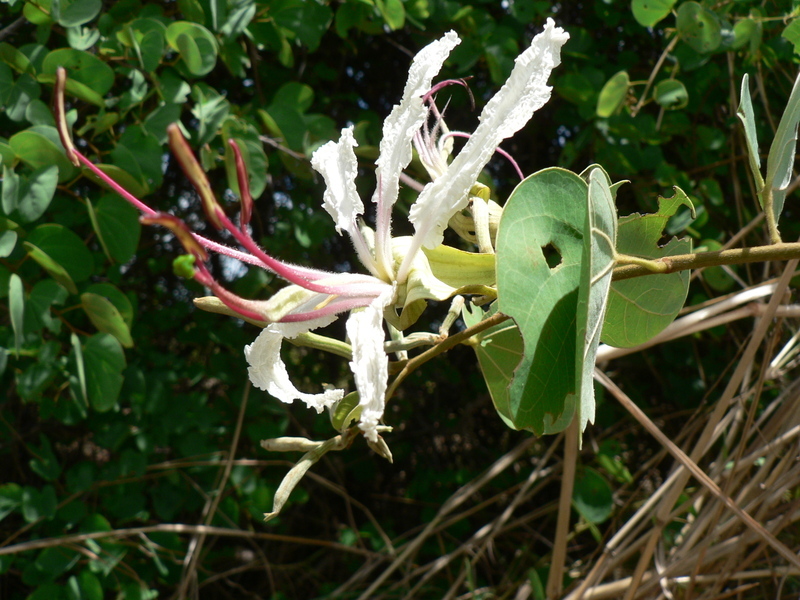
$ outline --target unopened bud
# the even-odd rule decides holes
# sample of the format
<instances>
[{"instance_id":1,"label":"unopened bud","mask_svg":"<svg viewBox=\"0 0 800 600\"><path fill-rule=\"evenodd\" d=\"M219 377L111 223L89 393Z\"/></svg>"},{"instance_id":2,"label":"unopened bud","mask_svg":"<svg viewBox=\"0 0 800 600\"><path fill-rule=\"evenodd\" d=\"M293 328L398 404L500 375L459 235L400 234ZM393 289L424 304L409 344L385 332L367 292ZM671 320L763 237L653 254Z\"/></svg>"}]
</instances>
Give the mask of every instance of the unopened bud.
<instances>
[{"instance_id":1,"label":"unopened bud","mask_svg":"<svg viewBox=\"0 0 800 600\"><path fill-rule=\"evenodd\" d=\"M168 138L171 151L178 161L187 177L200 195L204 210L210 222L218 229L222 229L223 225L220 218L222 211L214 195L207 177L186 140L182 134L178 125L174 123L167 127Z\"/></svg>"},{"instance_id":2,"label":"unopened bud","mask_svg":"<svg viewBox=\"0 0 800 600\"><path fill-rule=\"evenodd\" d=\"M231 139L228 143L234 153L239 189L241 204L241 208L240 221L242 226L248 224L251 220L253 201L250 192L248 175L246 166L241 154L241 152L235 140Z\"/></svg>"},{"instance_id":3,"label":"unopened bud","mask_svg":"<svg viewBox=\"0 0 800 600\"><path fill-rule=\"evenodd\" d=\"M67 123L64 102L67 74L63 67L58 67L56 74L56 80L54 88L53 106L57 128L62 144L66 150L66 154L69 159L76 167L80 167L80 163L71 138Z\"/></svg>"},{"instance_id":4,"label":"unopened bud","mask_svg":"<svg viewBox=\"0 0 800 600\"><path fill-rule=\"evenodd\" d=\"M140 222L147 225L160 225L170 230L176 237L188 253L192 255L202 262L208 261L208 255L206 251L196 239L186 223L177 217L166 213L160 212L153 216L140 216Z\"/></svg>"}]
</instances>

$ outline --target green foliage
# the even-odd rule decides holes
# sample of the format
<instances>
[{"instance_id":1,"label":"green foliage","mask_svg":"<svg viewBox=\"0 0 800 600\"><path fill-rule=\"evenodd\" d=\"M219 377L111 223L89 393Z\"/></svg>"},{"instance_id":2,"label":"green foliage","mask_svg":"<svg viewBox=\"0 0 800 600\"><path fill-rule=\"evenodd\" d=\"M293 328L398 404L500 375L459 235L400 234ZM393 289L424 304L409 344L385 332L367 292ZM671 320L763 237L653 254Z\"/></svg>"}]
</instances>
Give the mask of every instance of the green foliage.
<instances>
[{"instance_id":1,"label":"green foliage","mask_svg":"<svg viewBox=\"0 0 800 600\"><path fill-rule=\"evenodd\" d=\"M97 0L4 1L3 13L23 24L0 39L0 157L3 169L0 224L0 361L0 468L0 524L5 547L25 540L169 523L203 523L207 498L222 495L213 525L260 532L286 466L234 464L227 486L218 489L225 451L231 446L247 374L241 353L256 331L225 317L194 312L189 300L203 290L174 276L171 261L181 251L169 233L140 228L137 210L68 160L48 108L57 66L67 67L67 119L84 152L124 187L162 210L185 216L199 212L196 199L168 154L166 127L180 121L226 209L232 212L239 193L228 139L240 142L257 208L252 226L265 249L297 263L336 269L354 258L319 215L320 190L306 159L348 122L354 123L362 158L374 157L379 123L399 96L409 56L442 31L455 28L464 39L443 76L477 76L469 83L478 100L504 81L531 28L551 14L552 3L529 0L508 3L407 0L264 0L101 3ZM691 251L689 237L660 246L662 235L684 230L670 218L689 198L697 209L697 220L679 212L690 236L711 248L756 215L757 207L736 197L728 159L730 115L720 108L748 71L766 97L740 95L752 173L761 179L757 139L770 140L767 109L786 105L797 57L798 20L753 0L722 4L637 0L630 3L563 4L556 17L571 33L551 103L512 150L526 173L555 163L578 172L596 160L613 180L633 179L615 198L625 212L642 212L619 220L618 252L652 258ZM579 383L591 383L580 343L592 345L590 309L576 318L580 292L586 244L588 185L567 171L551 170L536 175L509 200L508 211L530 212L543 204L521 199L549 176L565 190L541 190L543 202L568 208L569 222L538 213L545 234L527 247L513 230L504 231L497 259L519 264L517 278L498 283L520 328L507 321L474 337L473 346L497 412L514 427L553 432L572 418ZM433 437L454 441L466 405L486 404L481 377L457 356L408 379L406 396L394 404L415 435L391 443L397 471L353 451L317 467L360 499L395 495L401 502L376 506L377 518L393 538L429 516L427 512L508 448L510 437L490 411L477 413L471 452L434 453ZM174 594L191 537L162 531L121 540L111 537L46 548L0 556L0 569L11 598L155 598ZM689 288L687 275L651 276L612 283L602 339L617 345L635 345L667 325L681 307ZM246 405L236 458L264 458L259 440L309 432L329 437L330 428L261 396ZM307 503L299 517L287 509L268 531L337 541L345 536L340 497L304 482L286 503ZM308 547L265 545L280 590L296 586L298 597L325 596L319 581L344 582L362 563L360 556L299 575L287 565L310 564ZM600 525L612 510L607 479L585 466L576 484L574 505L586 521ZM767 166L767 179L781 185L791 171L797 115L794 101L781 122ZM210 266L235 291L263 299L280 286L271 276L215 263ZM286 353L305 383L341 380L341 367L304 348ZM200 584L239 561L242 543L221 539L204 551ZM614 486L631 477L618 453L602 449L597 462ZM384 541L359 512L349 542L359 549L365 539ZM465 95L454 94L448 110L466 131L471 128ZM498 201L506 197L514 184L500 166L492 183ZM354 415L345 400L332 415L333 428L342 430ZM674 184L687 192L669 208L654 198ZM548 368L532 348L548 351L556 344L564 361ZM563 260L558 282L546 260L550 242ZM523 573L538 581L534 551L523 550ZM675 395L690 405L705 393L700 385ZM719 287L711 278L707 287L692 288L699 302ZM468 327L497 310L464 312ZM444 597L447 583L433 579L428 597ZM663 360L679 369L687 353L677 351ZM415 466L428 463L435 455L444 476ZM522 271L535 254L539 282ZM786 240L799 235L794 219L785 219ZM432 542L420 556L439 557L443 548ZM655 74L652 67L665 48L668 55Z\"/></svg>"}]
</instances>

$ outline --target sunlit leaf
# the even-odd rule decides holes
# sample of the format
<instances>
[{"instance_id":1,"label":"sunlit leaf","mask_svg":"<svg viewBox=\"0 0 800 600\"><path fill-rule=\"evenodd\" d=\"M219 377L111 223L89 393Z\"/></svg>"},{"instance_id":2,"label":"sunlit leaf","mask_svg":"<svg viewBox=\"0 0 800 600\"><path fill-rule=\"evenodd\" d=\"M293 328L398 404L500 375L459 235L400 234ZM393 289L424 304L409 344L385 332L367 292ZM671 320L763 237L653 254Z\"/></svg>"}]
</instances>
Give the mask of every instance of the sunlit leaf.
<instances>
[{"instance_id":1,"label":"sunlit leaf","mask_svg":"<svg viewBox=\"0 0 800 600\"><path fill-rule=\"evenodd\" d=\"M631 7L634 17L637 22L645 27L652 27L668 15L669 15L676 0L632 0Z\"/></svg>"},{"instance_id":2,"label":"sunlit leaf","mask_svg":"<svg viewBox=\"0 0 800 600\"><path fill-rule=\"evenodd\" d=\"M598 99L596 113L600 118L607 118L614 114L623 104L627 96L628 90L630 86L630 80L627 71L620 71L610 78L603 87L600 92Z\"/></svg>"},{"instance_id":3,"label":"sunlit leaf","mask_svg":"<svg viewBox=\"0 0 800 600\"><path fill-rule=\"evenodd\" d=\"M89 292L81 294L81 303L84 310L92 322L99 331L113 335L124 347L133 347L133 341L130 334L129 327L116 307L105 297L101 295Z\"/></svg>"},{"instance_id":4,"label":"sunlit leaf","mask_svg":"<svg viewBox=\"0 0 800 600\"><path fill-rule=\"evenodd\" d=\"M681 4L678 9L677 18L677 29L680 36L692 49L701 54L709 53L717 49L722 42L722 29L719 19L715 13L695 1L689 1Z\"/></svg>"},{"instance_id":5,"label":"sunlit leaf","mask_svg":"<svg viewBox=\"0 0 800 600\"><path fill-rule=\"evenodd\" d=\"M672 322L684 304L688 292L689 271L667 274L657 274L612 282L602 336L603 342L616 347L630 347L643 343L656 335ZM633 214L619 219L617 249L619 253L650 259L690 253L692 249L691 238L672 239L664 246L658 246L668 220L682 206L692 207L691 202L684 192L675 187L675 195L671 198L659 198L659 209L656 214Z\"/></svg>"}]
</instances>

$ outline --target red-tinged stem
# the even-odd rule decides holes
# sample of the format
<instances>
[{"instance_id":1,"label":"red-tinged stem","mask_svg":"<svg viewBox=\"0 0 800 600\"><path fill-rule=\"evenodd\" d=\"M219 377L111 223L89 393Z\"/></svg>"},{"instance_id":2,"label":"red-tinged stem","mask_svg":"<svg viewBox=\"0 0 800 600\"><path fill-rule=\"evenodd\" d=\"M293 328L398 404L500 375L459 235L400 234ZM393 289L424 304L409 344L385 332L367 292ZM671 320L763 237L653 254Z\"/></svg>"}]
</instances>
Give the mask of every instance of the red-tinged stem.
<instances>
[{"instance_id":1,"label":"red-tinged stem","mask_svg":"<svg viewBox=\"0 0 800 600\"><path fill-rule=\"evenodd\" d=\"M149 217L155 217L159 213L142 202L126 190L101 170L93 163L76 150L74 152L78 159L82 162L98 177L118 194L129 202L143 213Z\"/></svg>"},{"instance_id":2,"label":"red-tinged stem","mask_svg":"<svg viewBox=\"0 0 800 600\"><path fill-rule=\"evenodd\" d=\"M279 320L283 323L307 321L334 314L337 314L351 310L355 308L359 308L367 306L374 301L373 297L363 297L358 297L338 299L333 301L327 305L309 312L287 314Z\"/></svg>"},{"instance_id":3,"label":"red-tinged stem","mask_svg":"<svg viewBox=\"0 0 800 600\"><path fill-rule=\"evenodd\" d=\"M330 277L336 274L322 272L323 276L313 275L313 279L309 278L306 270L289 265L270 256L261 249L249 235L235 226L223 212L219 211L218 216L224 227L230 231L241 245L261 261L264 266L286 280L311 291L333 295L352 296L364 296L364 291L361 286L341 285L329 285L319 284L314 281L326 277Z\"/></svg>"}]
</instances>

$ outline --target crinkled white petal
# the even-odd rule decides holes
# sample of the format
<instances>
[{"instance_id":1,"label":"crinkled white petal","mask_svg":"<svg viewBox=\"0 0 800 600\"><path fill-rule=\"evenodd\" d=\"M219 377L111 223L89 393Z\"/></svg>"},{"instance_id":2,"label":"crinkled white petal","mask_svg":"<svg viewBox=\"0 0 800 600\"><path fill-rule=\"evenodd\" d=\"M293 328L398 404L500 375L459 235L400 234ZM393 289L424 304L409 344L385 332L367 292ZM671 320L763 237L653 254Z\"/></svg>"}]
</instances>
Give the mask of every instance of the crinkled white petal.
<instances>
[{"instance_id":1,"label":"crinkled white petal","mask_svg":"<svg viewBox=\"0 0 800 600\"><path fill-rule=\"evenodd\" d=\"M362 408L360 420L360 427L369 441L377 442L377 427L384 413L385 399L388 377L388 357L384 351L383 310L393 299L395 290L391 289L377 298L371 304L360 311L353 312L347 321L346 328L353 350L353 359L350 365L359 394L359 403Z\"/></svg>"},{"instance_id":2,"label":"crinkled white petal","mask_svg":"<svg viewBox=\"0 0 800 600\"><path fill-rule=\"evenodd\" d=\"M293 338L312 329L325 326L336 320L336 314L319 319L296 323L271 324L262 331L253 343L245 347L245 357L249 365L248 371L249 377L254 386L267 392L282 402L291 403L298 399L306 403L307 407L314 408L319 414L324 408L329 407L342 398L344 394L343 390L328 390L318 394L301 393L291 382L285 365L280 356L280 348L284 338Z\"/></svg>"},{"instance_id":3,"label":"crinkled white petal","mask_svg":"<svg viewBox=\"0 0 800 600\"><path fill-rule=\"evenodd\" d=\"M480 117L480 124L465 146L449 166L446 173L426 186L410 210L409 219L414 225L419 244L428 248L435 248L442 242L444 230L453 214L466 206L468 195L478 176L501 142L515 133L529 121L533 113L549 100L552 88L546 84L552 70L560 64L560 50L570 35L548 18L543 32L535 36L530 47L516 59L514 68L508 80L484 108Z\"/></svg>"},{"instance_id":4,"label":"crinkled white petal","mask_svg":"<svg viewBox=\"0 0 800 600\"><path fill-rule=\"evenodd\" d=\"M315 151L311 159L311 166L324 177L326 188L323 198L323 207L332 217L336 225L336 230L340 235L342 229L352 234L351 230L355 225L357 217L363 213L364 207L356 189L357 159L353 149L357 146L352 127L342 130L339 142L328 142Z\"/></svg>"},{"instance_id":5,"label":"crinkled white petal","mask_svg":"<svg viewBox=\"0 0 800 600\"><path fill-rule=\"evenodd\" d=\"M439 72L444 62L454 47L461 43L456 32L451 31L422 49L415 57L411 66L401 102L395 106L383 124L383 136L380 146L380 155L376 162L377 187L372 200L378 204L377 225L377 246L379 250L378 262L386 269L390 258L390 250L388 242L390 235L390 213L399 193L399 180L401 172L408 166L412 157L412 139L423 124L427 115L427 110L422 101L421 97L430 90L432 80Z\"/></svg>"}]
</instances>

